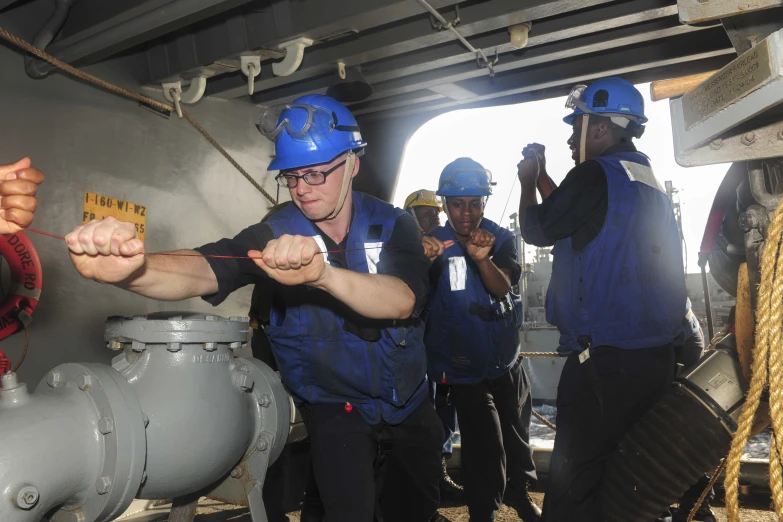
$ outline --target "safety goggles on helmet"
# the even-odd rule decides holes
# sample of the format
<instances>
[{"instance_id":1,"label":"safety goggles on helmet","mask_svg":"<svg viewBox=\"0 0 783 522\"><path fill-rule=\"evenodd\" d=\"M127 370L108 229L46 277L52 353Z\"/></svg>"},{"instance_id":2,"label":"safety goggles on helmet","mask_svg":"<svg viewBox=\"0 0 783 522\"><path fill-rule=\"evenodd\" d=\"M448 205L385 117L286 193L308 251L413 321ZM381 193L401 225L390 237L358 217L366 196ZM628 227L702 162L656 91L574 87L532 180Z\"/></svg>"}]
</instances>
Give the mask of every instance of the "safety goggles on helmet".
<instances>
[{"instance_id":1,"label":"safety goggles on helmet","mask_svg":"<svg viewBox=\"0 0 783 522\"><path fill-rule=\"evenodd\" d=\"M569 94L566 102L565 107L569 109L574 110L578 109L585 110L586 106L583 99L584 92L588 86L583 84L581 84L573 87Z\"/></svg>"},{"instance_id":2,"label":"safety goggles on helmet","mask_svg":"<svg viewBox=\"0 0 783 522\"><path fill-rule=\"evenodd\" d=\"M265 110L256 126L261 134L272 141L277 141L284 131L291 139L311 142L325 140L334 130L353 132L359 132L358 126L343 126L338 123L336 114L320 107L306 104L291 103L272 106Z\"/></svg>"},{"instance_id":3,"label":"safety goggles on helmet","mask_svg":"<svg viewBox=\"0 0 783 522\"><path fill-rule=\"evenodd\" d=\"M464 190L473 187L488 190L497 183L492 182L492 173L486 169L459 169L453 171L447 176L441 180L439 190L442 191L448 189Z\"/></svg>"}]
</instances>

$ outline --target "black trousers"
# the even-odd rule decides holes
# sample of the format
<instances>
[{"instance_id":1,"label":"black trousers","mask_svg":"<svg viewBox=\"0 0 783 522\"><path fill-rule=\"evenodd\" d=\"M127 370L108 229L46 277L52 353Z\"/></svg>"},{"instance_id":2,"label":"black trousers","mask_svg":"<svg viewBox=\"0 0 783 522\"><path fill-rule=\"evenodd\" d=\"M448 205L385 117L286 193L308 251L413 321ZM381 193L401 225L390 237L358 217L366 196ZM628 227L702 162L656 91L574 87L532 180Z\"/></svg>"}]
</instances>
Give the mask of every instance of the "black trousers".
<instances>
[{"instance_id":1,"label":"black trousers","mask_svg":"<svg viewBox=\"0 0 783 522\"><path fill-rule=\"evenodd\" d=\"M518 359L505 375L497 379L483 381L476 384L463 384L451 385L451 398L456 407L459 420L462 445L462 477L465 499L469 509L471 522L491 521L495 511L499 509L505 495L526 495L527 483L536 481L536 474L529 442L529 434L532 405L529 382L522 365L522 360Z\"/></svg>"},{"instance_id":2,"label":"black trousers","mask_svg":"<svg viewBox=\"0 0 783 522\"><path fill-rule=\"evenodd\" d=\"M411 415L398 425L383 424L369 425L357 411L346 412L343 405L322 404L304 406L302 410L311 440L311 456L314 474L326 513L326 521L332 522L427 522L438 508L441 453L443 438L443 427L430 402L425 399Z\"/></svg>"},{"instance_id":3,"label":"black trousers","mask_svg":"<svg viewBox=\"0 0 783 522\"><path fill-rule=\"evenodd\" d=\"M591 350L591 357L581 364L576 355L569 356L564 366L558 388L556 425L557 431L550 467L549 480L544 502L543 517L546 522L600 522L600 489L606 462L627 430L656 402L672 383L674 374L674 348L670 346L633 350L625 350L602 346Z\"/></svg>"}]
</instances>

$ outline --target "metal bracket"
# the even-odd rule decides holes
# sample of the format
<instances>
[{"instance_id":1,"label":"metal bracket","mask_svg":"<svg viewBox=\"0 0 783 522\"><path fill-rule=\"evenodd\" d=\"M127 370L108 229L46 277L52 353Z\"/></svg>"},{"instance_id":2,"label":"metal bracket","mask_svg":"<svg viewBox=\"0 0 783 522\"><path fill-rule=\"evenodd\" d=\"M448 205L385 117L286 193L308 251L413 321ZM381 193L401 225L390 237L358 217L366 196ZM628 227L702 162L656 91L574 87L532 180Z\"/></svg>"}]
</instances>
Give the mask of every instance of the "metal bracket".
<instances>
[{"instance_id":1,"label":"metal bracket","mask_svg":"<svg viewBox=\"0 0 783 522\"><path fill-rule=\"evenodd\" d=\"M773 158L783 156L783 119L763 126L751 129L741 129L724 134L705 145L689 149L683 147L681 141L675 137L674 144L675 160L680 166L688 167Z\"/></svg>"},{"instance_id":2,"label":"metal bracket","mask_svg":"<svg viewBox=\"0 0 783 522\"><path fill-rule=\"evenodd\" d=\"M756 145L771 145L771 150L750 157L772 157L783 154L782 145L777 139L778 128L764 128L760 123L757 130L775 135L775 139L762 144L756 136L750 140L749 129L756 133L750 120L774 108L783 102L783 29L775 32L750 50L737 58L718 72L682 97L671 101L670 106L675 147L678 157L687 156L686 151L693 150L711 143L715 149L722 148L723 142L714 142L735 129L742 130L742 135L736 140L738 146L764 148Z\"/></svg>"},{"instance_id":3,"label":"metal bracket","mask_svg":"<svg viewBox=\"0 0 783 522\"><path fill-rule=\"evenodd\" d=\"M490 77L494 77L495 73L494 66L499 63L499 53L496 47L494 59L489 60L485 60L484 56L482 56L481 52L477 52L476 54L477 68L487 68L490 73Z\"/></svg>"},{"instance_id":4,"label":"metal bracket","mask_svg":"<svg viewBox=\"0 0 783 522\"><path fill-rule=\"evenodd\" d=\"M680 22L687 24L697 24L746 13L765 9L783 6L783 0L712 0L708 1L702 0L677 0Z\"/></svg>"},{"instance_id":5,"label":"metal bracket","mask_svg":"<svg viewBox=\"0 0 783 522\"><path fill-rule=\"evenodd\" d=\"M277 76L288 76L297 70L301 64L305 48L310 46L314 43L313 39L302 37L296 39L279 45L279 47L286 50L286 55L282 62L273 63L272 67L273 73Z\"/></svg>"},{"instance_id":6,"label":"metal bracket","mask_svg":"<svg viewBox=\"0 0 783 522\"><path fill-rule=\"evenodd\" d=\"M460 22L459 9L459 5L455 3L455 18L451 21L446 24L444 24L438 20L431 14L430 17L431 24L433 28L439 31L447 30L452 27L456 27Z\"/></svg>"},{"instance_id":7,"label":"metal bracket","mask_svg":"<svg viewBox=\"0 0 783 522\"><path fill-rule=\"evenodd\" d=\"M240 56L241 70L248 79L248 95L254 95L254 81L261 71L261 57L257 55Z\"/></svg>"},{"instance_id":8,"label":"metal bracket","mask_svg":"<svg viewBox=\"0 0 783 522\"><path fill-rule=\"evenodd\" d=\"M181 103L189 104L193 104L197 102L202 98L206 88L206 77L197 77L192 79L189 87L187 91L183 92L181 79L175 82L162 83L162 87L164 98L173 103L179 118L183 118Z\"/></svg>"}]
</instances>

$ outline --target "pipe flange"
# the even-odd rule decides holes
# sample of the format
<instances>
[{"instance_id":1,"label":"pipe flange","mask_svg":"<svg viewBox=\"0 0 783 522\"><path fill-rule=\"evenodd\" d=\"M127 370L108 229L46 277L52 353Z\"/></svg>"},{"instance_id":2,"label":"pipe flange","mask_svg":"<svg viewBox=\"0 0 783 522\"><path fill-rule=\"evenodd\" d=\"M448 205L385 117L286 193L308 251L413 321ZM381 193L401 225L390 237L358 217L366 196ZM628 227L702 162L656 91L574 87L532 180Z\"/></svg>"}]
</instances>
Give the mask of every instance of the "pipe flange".
<instances>
[{"instance_id":1,"label":"pipe flange","mask_svg":"<svg viewBox=\"0 0 783 522\"><path fill-rule=\"evenodd\" d=\"M254 381L254 387L246 393L251 401L256 422L253 437L244 456L231 474L207 496L232 503L250 506L252 516L254 509L260 509L258 500L261 496L261 491L268 466L275 462L282 452L288 439L291 414L290 407L290 399L277 374L261 361L237 357L233 370L236 375L246 375Z\"/></svg>"},{"instance_id":2,"label":"pipe flange","mask_svg":"<svg viewBox=\"0 0 783 522\"><path fill-rule=\"evenodd\" d=\"M248 341L249 327L249 317L233 317L226 319L216 315L184 312L165 312L133 317L110 317L105 324L105 340L110 347L131 344L133 351L142 352L150 345L164 345L172 352L179 351L181 344L202 344L206 350L213 351L217 344L225 344L232 348L237 348Z\"/></svg>"},{"instance_id":3,"label":"pipe flange","mask_svg":"<svg viewBox=\"0 0 783 522\"><path fill-rule=\"evenodd\" d=\"M131 386L119 372L105 365L68 363L56 367L51 373L59 376L59 384L55 389L44 378L36 389L36 394L60 393L63 387L72 387L87 395L94 407L94 425L95 437L102 438L104 450L102 468L96 480L94 492L84 505L60 509L50 518L51 522L71 522L82 520L105 522L113 520L125 511L132 501L141 483L144 470L146 451L146 439L143 416L139 402Z\"/></svg>"}]
</instances>

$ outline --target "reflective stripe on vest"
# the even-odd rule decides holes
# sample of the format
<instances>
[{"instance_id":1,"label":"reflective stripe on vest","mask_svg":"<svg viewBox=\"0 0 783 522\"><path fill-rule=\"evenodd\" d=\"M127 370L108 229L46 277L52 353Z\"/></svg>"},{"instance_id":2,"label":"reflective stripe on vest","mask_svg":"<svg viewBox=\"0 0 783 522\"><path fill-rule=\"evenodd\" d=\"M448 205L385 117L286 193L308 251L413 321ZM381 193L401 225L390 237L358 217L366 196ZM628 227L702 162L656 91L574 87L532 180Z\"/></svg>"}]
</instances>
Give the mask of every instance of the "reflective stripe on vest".
<instances>
[{"instance_id":1,"label":"reflective stripe on vest","mask_svg":"<svg viewBox=\"0 0 783 522\"><path fill-rule=\"evenodd\" d=\"M519 350L519 329L521 325L521 298L512 294L508 296L515 301L510 313L503 315L503 305L489 294L484 285L477 267L462 247L458 244L445 250L444 254L435 262L439 264L439 276L437 281L433 281L429 299L425 337L428 359L428 372L440 383L445 376L447 383L459 384L479 382L486 378L497 378L504 374L515 360ZM512 232L484 218L479 226L496 236L490 255L494 254L503 243L515 240ZM429 233L442 241L457 239L448 224Z\"/></svg>"},{"instance_id":2,"label":"reflective stripe on vest","mask_svg":"<svg viewBox=\"0 0 783 522\"><path fill-rule=\"evenodd\" d=\"M580 351L578 336L590 336L593 346L607 345L625 349L653 347L672 343L681 331L683 308L686 298L680 236L670 201L654 176L647 157L636 151L591 159L601 165L606 175L608 190L608 208L604 226L595 239L580 252L573 250L570 238L557 241L553 250L553 270L547 295L547 320L558 327L561 333L560 351Z\"/></svg>"},{"instance_id":3,"label":"reflective stripe on vest","mask_svg":"<svg viewBox=\"0 0 783 522\"><path fill-rule=\"evenodd\" d=\"M369 321L353 313L343 304L319 290L307 286L287 287L276 285L276 299L270 315L270 325L266 328L283 381L297 400L312 403L351 403L369 423L374 424L384 420L393 424L403 421L426 396L425 378L426 358L423 346L423 321L419 319L404 321ZM397 218L405 212L370 196L354 192L352 221L346 241L345 262L349 270L366 273L376 273L381 249L369 250L366 245L382 246L390 238ZM295 205L290 205L269 218L267 222L276 237L285 234L319 236L320 232ZM367 331L378 333L380 339L368 341ZM323 241L315 240L324 251Z\"/></svg>"}]
</instances>

